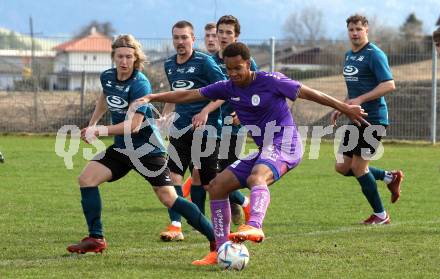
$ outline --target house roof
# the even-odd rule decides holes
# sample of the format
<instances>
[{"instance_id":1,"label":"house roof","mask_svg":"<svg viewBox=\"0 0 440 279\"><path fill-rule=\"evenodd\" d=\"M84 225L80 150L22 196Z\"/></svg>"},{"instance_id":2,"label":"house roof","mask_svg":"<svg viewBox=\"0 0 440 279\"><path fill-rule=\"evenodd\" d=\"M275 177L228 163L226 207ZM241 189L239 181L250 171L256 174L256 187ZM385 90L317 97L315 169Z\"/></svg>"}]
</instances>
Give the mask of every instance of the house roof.
<instances>
[{"instance_id":1,"label":"house roof","mask_svg":"<svg viewBox=\"0 0 440 279\"><path fill-rule=\"evenodd\" d=\"M92 32L87 36L71 40L61 44L54 47L54 50L61 52L111 52L112 50L111 46L112 42L110 38L98 32Z\"/></svg>"}]
</instances>

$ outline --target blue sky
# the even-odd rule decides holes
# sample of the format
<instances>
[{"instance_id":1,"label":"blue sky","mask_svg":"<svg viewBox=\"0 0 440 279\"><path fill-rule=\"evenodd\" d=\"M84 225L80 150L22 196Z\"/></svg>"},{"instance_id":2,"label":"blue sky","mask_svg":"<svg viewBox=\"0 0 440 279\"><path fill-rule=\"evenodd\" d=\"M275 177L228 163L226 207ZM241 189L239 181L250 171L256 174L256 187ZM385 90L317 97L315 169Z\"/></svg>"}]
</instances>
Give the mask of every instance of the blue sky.
<instances>
[{"instance_id":1,"label":"blue sky","mask_svg":"<svg viewBox=\"0 0 440 279\"><path fill-rule=\"evenodd\" d=\"M35 31L45 36L69 36L92 20L105 21L111 21L118 33L131 33L140 38L170 38L170 28L177 20L184 19L191 21L195 25L196 35L201 36L204 24L224 14L232 14L239 18L242 25L242 38L249 39L263 39L271 37L282 38L284 34L282 28L284 21L290 13L301 10L305 5L316 7L323 11L327 38L345 38L345 21L346 17L356 12L360 12L370 17L376 17L381 24L399 27L411 12L415 12L417 17L423 21L425 32L429 33L433 30L436 21L440 15L440 0L423 0L419 1L401 0L378 0L362 1L356 0L346 1L340 0L328 1L310 0L306 1L288 0L182 0L126 0L122 1L110 0L101 1L95 0L0 0L0 26L20 32L29 33L28 17L32 15Z\"/></svg>"}]
</instances>

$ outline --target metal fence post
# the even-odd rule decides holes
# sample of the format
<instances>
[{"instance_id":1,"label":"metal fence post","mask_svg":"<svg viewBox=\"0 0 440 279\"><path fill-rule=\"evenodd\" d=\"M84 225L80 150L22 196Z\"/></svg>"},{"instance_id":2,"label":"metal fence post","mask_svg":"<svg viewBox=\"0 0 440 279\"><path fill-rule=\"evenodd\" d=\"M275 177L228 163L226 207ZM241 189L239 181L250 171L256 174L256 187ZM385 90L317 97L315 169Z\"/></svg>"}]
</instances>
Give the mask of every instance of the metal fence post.
<instances>
[{"instance_id":1,"label":"metal fence post","mask_svg":"<svg viewBox=\"0 0 440 279\"><path fill-rule=\"evenodd\" d=\"M271 37L270 41L271 51L271 55L270 68L270 72L274 72L275 70L275 37Z\"/></svg>"},{"instance_id":2,"label":"metal fence post","mask_svg":"<svg viewBox=\"0 0 440 279\"><path fill-rule=\"evenodd\" d=\"M431 129L431 140L432 144L436 144L436 140L437 118L437 57L436 48L434 42L432 44L432 98L432 114L431 120L432 118Z\"/></svg>"}]
</instances>

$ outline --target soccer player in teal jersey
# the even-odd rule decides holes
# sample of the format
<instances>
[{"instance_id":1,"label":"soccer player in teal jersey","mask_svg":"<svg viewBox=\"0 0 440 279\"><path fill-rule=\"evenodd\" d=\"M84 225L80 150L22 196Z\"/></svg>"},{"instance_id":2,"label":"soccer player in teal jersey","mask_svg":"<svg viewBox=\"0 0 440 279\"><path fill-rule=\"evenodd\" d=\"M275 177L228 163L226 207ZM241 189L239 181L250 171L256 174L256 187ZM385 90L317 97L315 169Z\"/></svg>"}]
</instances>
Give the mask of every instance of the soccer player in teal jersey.
<instances>
[{"instance_id":1,"label":"soccer player in teal jersey","mask_svg":"<svg viewBox=\"0 0 440 279\"><path fill-rule=\"evenodd\" d=\"M238 42L230 44L224 51L225 60L230 80L218 82L196 90L186 90L179 92L167 92L149 95L135 102L132 107L155 101L180 103L206 99L217 100L228 100L235 110L243 125L252 125L251 135L259 149L247 157L239 160L217 175L210 183L208 188L211 208L211 218L215 233L217 248L228 240L237 241L250 240L256 242L260 242L265 238L262 227L264 218L270 202L270 193L268 187L297 166L301 160L303 151L300 135L289 109L286 98L294 101L298 98L302 98L335 108L347 115L351 120L358 124L364 121L362 117L366 115L360 106L346 104L332 97L290 79L280 73L254 72L250 71L250 53L246 45ZM249 222L245 225L241 225L237 233L230 233L230 206L228 197L229 193L242 187L248 187L250 191L251 216ZM194 262L195 265L217 265L217 251L212 251L202 259Z\"/></svg>"},{"instance_id":2,"label":"soccer player in teal jersey","mask_svg":"<svg viewBox=\"0 0 440 279\"><path fill-rule=\"evenodd\" d=\"M194 162L194 167L198 169L200 174L201 186L191 187L191 199L203 213L205 206L206 192L202 185L208 185L210 180L214 178L218 169L218 149L222 120L219 108L209 114L207 122L215 131L197 129L193 131L192 122L193 116L201 111L209 102L208 100L175 105L174 127L170 132L170 138L169 153L176 152L177 157L170 156L168 163L171 173L171 178L178 194L182 196L182 184L183 176L190 163ZM170 86L173 91L188 89L198 89L226 78L211 56L192 49L195 39L192 23L185 21L179 21L172 28L173 44L177 53L165 61L164 67ZM163 241L180 240L184 238L181 227L180 216L176 211L169 210L171 223L165 231L161 232L160 237ZM166 119L172 110L171 104L165 104L163 115ZM201 153L208 148L213 147L213 151L209 156ZM197 139L201 139L201 144L193 144Z\"/></svg>"},{"instance_id":3,"label":"soccer player in teal jersey","mask_svg":"<svg viewBox=\"0 0 440 279\"><path fill-rule=\"evenodd\" d=\"M98 98L94 112L89 122L89 126L81 130L81 137L85 142L89 143L97 137L106 135L114 136L114 143L86 165L78 179L81 193L81 203L89 231L89 235L76 244L68 246L67 250L72 253L101 252L108 247L104 237L101 218L102 205L98 186L105 182L113 182L125 176L129 171L133 169L143 176L153 187L154 191L161 203L184 216L191 225L207 237L210 242L211 250L215 249L215 245L212 225L194 204L178 196L171 182L165 150L157 128L152 120L152 112L150 108L145 106L137 109L130 119L126 119L129 106L134 100L152 93L149 81L141 71L145 60L140 43L131 35L121 35L113 42L111 55L116 67L105 71L101 74L101 81L103 92ZM104 126L95 126L108 109L111 113L112 125ZM142 125L145 119L148 125ZM136 156L136 161L132 155Z\"/></svg>"},{"instance_id":4,"label":"soccer player in teal jersey","mask_svg":"<svg viewBox=\"0 0 440 279\"><path fill-rule=\"evenodd\" d=\"M360 127L352 124L348 126L339 150L343 160L337 160L335 167L337 172L346 176L355 176L360 185L362 191L373 210L373 214L361 223L366 224L390 224L390 217L384 207L377 188L376 180L383 180L387 185L391 193L391 203L396 202L400 196L400 186L403 179L403 174L402 170L388 171L369 166L371 158L375 153L380 143L381 138L385 135L385 129L389 125L387 105L384 96L395 90L395 86L385 53L374 44L368 41L368 21L366 17L359 15L352 15L347 20L348 35L351 42L351 49L345 55L345 61L343 73L348 91L347 104L361 105L368 114L366 119L372 126L368 127L364 125ZM331 115L331 120L334 126L340 112L336 111ZM357 143L355 147L347 149L351 138Z\"/></svg>"},{"instance_id":5,"label":"soccer player in teal jersey","mask_svg":"<svg viewBox=\"0 0 440 279\"><path fill-rule=\"evenodd\" d=\"M205 31L205 38L204 36L205 47L207 51L210 55L214 55L216 53L220 50L217 34L216 29L216 24L214 23L210 23L206 24L204 29Z\"/></svg>"},{"instance_id":6,"label":"soccer player in teal jersey","mask_svg":"<svg viewBox=\"0 0 440 279\"><path fill-rule=\"evenodd\" d=\"M238 117L230 105L226 102L213 102L202 110L202 112L193 119L193 123L196 127L205 123L207 116L212 110L217 108L217 104L221 104L223 120L222 139L219 154L219 167L220 171L224 170L227 166L238 160L237 151L241 151L243 147L246 134L243 129L239 135L241 126ZM223 73L227 76L227 72L225 63L223 59L223 51L230 44L238 41L241 31L241 27L237 18L231 15L224 15L218 20L216 25L220 49L213 57L215 61L219 66ZM229 197L231 202L231 211L233 223L239 224L241 220L241 212L243 211L246 223L250 216L250 212L249 199L238 190L230 193ZM250 67L251 71L256 71L259 69L251 56L251 63Z\"/></svg>"}]
</instances>

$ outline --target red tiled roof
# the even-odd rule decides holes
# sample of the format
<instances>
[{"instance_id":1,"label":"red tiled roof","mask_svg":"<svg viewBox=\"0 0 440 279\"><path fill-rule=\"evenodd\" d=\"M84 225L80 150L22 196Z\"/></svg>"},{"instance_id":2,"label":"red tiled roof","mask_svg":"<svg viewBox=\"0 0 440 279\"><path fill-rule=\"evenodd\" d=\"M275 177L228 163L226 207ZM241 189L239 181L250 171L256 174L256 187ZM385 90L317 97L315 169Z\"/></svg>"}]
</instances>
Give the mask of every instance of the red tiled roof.
<instances>
[{"instance_id":1,"label":"red tiled roof","mask_svg":"<svg viewBox=\"0 0 440 279\"><path fill-rule=\"evenodd\" d=\"M54 50L58 51L71 52L111 52L111 46L112 42L111 39L102 34L98 32L96 32L84 37L68 41L54 47Z\"/></svg>"}]
</instances>

